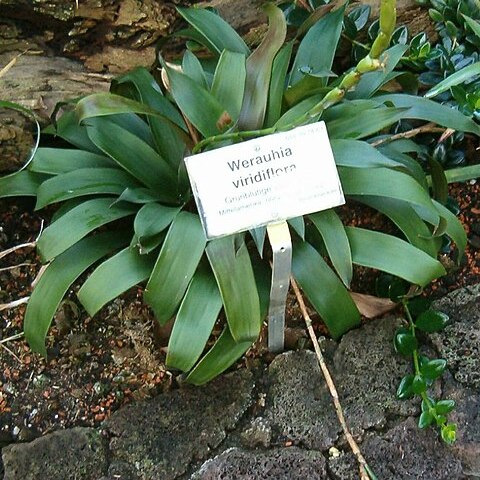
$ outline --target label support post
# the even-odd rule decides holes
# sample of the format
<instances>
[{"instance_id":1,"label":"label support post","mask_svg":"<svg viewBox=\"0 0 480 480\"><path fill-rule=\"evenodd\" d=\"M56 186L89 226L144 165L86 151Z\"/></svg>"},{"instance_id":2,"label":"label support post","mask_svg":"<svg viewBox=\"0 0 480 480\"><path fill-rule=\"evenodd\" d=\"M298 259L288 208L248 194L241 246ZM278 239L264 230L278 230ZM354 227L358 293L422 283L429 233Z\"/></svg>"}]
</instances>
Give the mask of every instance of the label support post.
<instances>
[{"instance_id":1,"label":"label support post","mask_svg":"<svg viewBox=\"0 0 480 480\"><path fill-rule=\"evenodd\" d=\"M292 254L292 246L289 228L287 222L283 221L284 222L267 225L267 232L273 252L272 281L270 295L270 303L268 315L268 347L271 352L279 352L284 350L284 334L285 320L286 300L290 281Z\"/></svg>"}]
</instances>

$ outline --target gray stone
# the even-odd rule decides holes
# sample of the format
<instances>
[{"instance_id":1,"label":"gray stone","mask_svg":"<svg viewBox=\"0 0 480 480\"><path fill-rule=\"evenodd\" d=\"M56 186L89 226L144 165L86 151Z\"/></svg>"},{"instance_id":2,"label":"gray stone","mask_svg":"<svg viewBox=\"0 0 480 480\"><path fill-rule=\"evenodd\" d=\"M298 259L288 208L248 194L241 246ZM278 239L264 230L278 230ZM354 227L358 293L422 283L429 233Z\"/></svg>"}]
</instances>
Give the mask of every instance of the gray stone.
<instances>
[{"instance_id":1,"label":"gray stone","mask_svg":"<svg viewBox=\"0 0 480 480\"><path fill-rule=\"evenodd\" d=\"M24 443L7 446L2 451L5 473L4 480L37 480L41 479L56 480L96 480L106 473L107 468L106 451L106 443L97 430L89 428L74 428L69 430L59 431L37 439L30 443Z\"/></svg>"},{"instance_id":2,"label":"gray stone","mask_svg":"<svg viewBox=\"0 0 480 480\"><path fill-rule=\"evenodd\" d=\"M347 333L342 339L333 356L333 362L327 362L336 385L349 426L355 435L361 436L365 430L372 428L383 428L389 416L396 415L410 416L418 413L418 404L414 401L400 401L396 399L396 391L402 377L412 371L410 361L396 354L393 348L394 333L401 323L401 319L387 318L369 322L361 328ZM340 431L340 427L332 405L332 400L313 352L303 351L301 352L290 352L276 357L269 369L271 385L267 400L266 416L270 419L274 431L283 439L288 439L312 449L324 450L333 445Z\"/></svg>"},{"instance_id":3,"label":"gray stone","mask_svg":"<svg viewBox=\"0 0 480 480\"><path fill-rule=\"evenodd\" d=\"M270 423L264 417L258 417L253 419L249 425L241 434L241 438L242 442L246 447L253 448L260 446L262 446L266 448L270 446L272 431Z\"/></svg>"},{"instance_id":4,"label":"gray stone","mask_svg":"<svg viewBox=\"0 0 480 480\"><path fill-rule=\"evenodd\" d=\"M450 447L462 463L464 473L480 479L480 396L476 393L464 388L453 382L449 381L446 386L443 398L447 398L455 401L455 408L448 416L448 421L457 424L457 437L456 442Z\"/></svg>"},{"instance_id":5,"label":"gray stone","mask_svg":"<svg viewBox=\"0 0 480 480\"><path fill-rule=\"evenodd\" d=\"M339 393L341 402L350 427L354 434L360 435L363 430L383 427L389 415L398 415L407 416L416 414L418 410L417 404L413 401L396 400L396 392L401 379L407 374L412 372L411 360L395 353L393 346L394 331L402 324L402 319L388 317L378 320L370 321L359 329L353 330L344 335L334 356L334 367L332 371Z\"/></svg>"},{"instance_id":6,"label":"gray stone","mask_svg":"<svg viewBox=\"0 0 480 480\"><path fill-rule=\"evenodd\" d=\"M202 387L187 386L179 390L169 392L148 401L127 406L113 415L106 423L106 428L111 436L110 447L111 463L109 469L109 476L118 475L125 479L154 480L159 479L166 480L173 479L185 472L191 462L203 459L225 439L227 430L233 429L251 402L251 394L253 387L252 375L247 371L243 370L220 378Z\"/></svg>"},{"instance_id":7,"label":"gray stone","mask_svg":"<svg viewBox=\"0 0 480 480\"><path fill-rule=\"evenodd\" d=\"M323 450L333 445L338 436L340 429L325 383L314 353L309 351L301 351L297 352L290 352L277 356L269 367L269 372L271 384L267 397L267 405L265 415L270 421L274 432L280 436L280 440L291 440L296 444L300 444L312 449Z\"/></svg>"},{"instance_id":8,"label":"gray stone","mask_svg":"<svg viewBox=\"0 0 480 480\"><path fill-rule=\"evenodd\" d=\"M295 447L289 448L276 448L265 452L259 451L244 450L235 448L229 449L213 459L208 461L192 476L192 480L324 480L328 479L326 471L326 461L322 454L318 452L302 450Z\"/></svg>"},{"instance_id":9,"label":"gray stone","mask_svg":"<svg viewBox=\"0 0 480 480\"><path fill-rule=\"evenodd\" d=\"M442 332L431 335L432 342L437 349L440 356L446 360L449 369L456 380L466 386L480 390L480 285L461 289L450 294L434 304L434 308L446 312L450 317L450 323Z\"/></svg>"},{"instance_id":10,"label":"gray stone","mask_svg":"<svg viewBox=\"0 0 480 480\"><path fill-rule=\"evenodd\" d=\"M457 480L462 478L462 469L460 461L455 457L453 450L440 441L434 429L419 430L414 419L409 418L382 436L376 435L369 435L361 446L362 453L378 478L384 480ZM346 454L328 460L328 468L334 480L358 480L358 468L352 454Z\"/></svg>"}]
</instances>

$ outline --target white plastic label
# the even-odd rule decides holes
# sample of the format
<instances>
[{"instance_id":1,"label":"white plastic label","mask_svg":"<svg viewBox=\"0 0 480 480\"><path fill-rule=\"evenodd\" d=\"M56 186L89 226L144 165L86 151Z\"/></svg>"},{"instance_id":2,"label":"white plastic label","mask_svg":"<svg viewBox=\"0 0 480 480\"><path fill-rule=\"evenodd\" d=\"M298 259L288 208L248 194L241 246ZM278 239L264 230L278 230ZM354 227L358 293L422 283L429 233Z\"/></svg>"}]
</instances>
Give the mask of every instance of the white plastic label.
<instances>
[{"instance_id":1,"label":"white plastic label","mask_svg":"<svg viewBox=\"0 0 480 480\"><path fill-rule=\"evenodd\" d=\"M324 122L319 122L294 129L290 131L278 133L191 156L185 159L187 169L200 216L208 239L231 234L275 222L334 207L345 203L341 185Z\"/></svg>"}]
</instances>

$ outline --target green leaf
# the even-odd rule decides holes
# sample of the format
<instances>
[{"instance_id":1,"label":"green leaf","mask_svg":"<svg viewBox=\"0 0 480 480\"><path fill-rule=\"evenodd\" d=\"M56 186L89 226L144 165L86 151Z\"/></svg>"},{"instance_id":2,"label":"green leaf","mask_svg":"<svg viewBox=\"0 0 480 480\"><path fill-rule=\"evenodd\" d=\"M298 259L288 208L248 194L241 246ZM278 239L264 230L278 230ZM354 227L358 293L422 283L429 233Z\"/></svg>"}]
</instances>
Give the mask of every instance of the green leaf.
<instances>
[{"instance_id":1,"label":"green leaf","mask_svg":"<svg viewBox=\"0 0 480 480\"><path fill-rule=\"evenodd\" d=\"M455 401L453 400L441 400L437 402L436 401L435 407L436 413L440 415L444 415L449 413L454 409L455 405Z\"/></svg>"},{"instance_id":2,"label":"green leaf","mask_svg":"<svg viewBox=\"0 0 480 480\"><path fill-rule=\"evenodd\" d=\"M418 347L418 343L416 337L409 331L404 328L400 328L395 334L394 343L395 351L400 354L406 356L411 356ZM412 389L413 385L414 379L412 379Z\"/></svg>"},{"instance_id":3,"label":"green leaf","mask_svg":"<svg viewBox=\"0 0 480 480\"><path fill-rule=\"evenodd\" d=\"M238 120L242 104L245 89L246 69L246 59L244 54L232 52L224 50L219 59L214 76L211 91L212 94L229 114L234 121Z\"/></svg>"},{"instance_id":4,"label":"green leaf","mask_svg":"<svg viewBox=\"0 0 480 480\"><path fill-rule=\"evenodd\" d=\"M472 77L480 75L480 62L476 62L454 73L446 78L431 89L423 95L427 98L431 98L444 92L449 89L453 86L469 81ZM479 28L480 30L480 23Z\"/></svg>"},{"instance_id":5,"label":"green leaf","mask_svg":"<svg viewBox=\"0 0 480 480\"><path fill-rule=\"evenodd\" d=\"M67 111L55 123L55 128L51 125L42 131L45 133L49 133L59 137L65 140L71 144L82 150L86 150L95 153L102 153L93 143L88 137L86 129L83 125L79 125L77 117L74 111Z\"/></svg>"},{"instance_id":6,"label":"green leaf","mask_svg":"<svg viewBox=\"0 0 480 480\"><path fill-rule=\"evenodd\" d=\"M458 262L460 262L464 254L467 243L467 236L464 228L462 224L458 218L449 210L446 207L435 201L433 201L435 207L439 213L441 217L445 219L447 223L446 232L449 237L454 241L459 252L458 258Z\"/></svg>"},{"instance_id":7,"label":"green leaf","mask_svg":"<svg viewBox=\"0 0 480 480\"><path fill-rule=\"evenodd\" d=\"M111 89L112 93L119 93L123 96L123 91L126 86L132 86L135 90L134 99L141 100L141 102L152 108L157 113L154 115L148 115L148 119L157 118L161 118L156 115L160 114L180 128L187 131L187 128L183 119L177 108L163 95L159 86L156 81L147 69L143 67L138 67L125 74L112 80Z\"/></svg>"},{"instance_id":8,"label":"green leaf","mask_svg":"<svg viewBox=\"0 0 480 480\"><path fill-rule=\"evenodd\" d=\"M130 247L127 247L97 267L84 283L77 294L80 301L90 316L94 316L103 306L137 284L142 282L148 278L153 268L155 258L151 255L140 255L137 250Z\"/></svg>"},{"instance_id":9,"label":"green leaf","mask_svg":"<svg viewBox=\"0 0 480 480\"><path fill-rule=\"evenodd\" d=\"M433 191L433 198L445 206L448 198L448 183L442 165L436 160L433 157L429 156L428 161L430 167L432 187Z\"/></svg>"},{"instance_id":10,"label":"green leaf","mask_svg":"<svg viewBox=\"0 0 480 480\"><path fill-rule=\"evenodd\" d=\"M86 151L74 149L50 148L42 147L37 150L35 155L28 168L30 171L55 175L64 173L83 168L108 168L116 165L110 159L104 156Z\"/></svg>"},{"instance_id":11,"label":"green leaf","mask_svg":"<svg viewBox=\"0 0 480 480\"><path fill-rule=\"evenodd\" d=\"M348 139L332 139L331 145L336 165L357 168L393 167L398 168L402 164L382 154L378 149L363 141Z\"/></svg>"},{"instance_id":12,"label":"green leaf","mask_svg":"<svg viewBox=\"0 0 480 480\"><path fill-rule=\"evenodd\" d=\"M345 195L366 196L373 196L389 198L393 198L405 201L413 205L420 205L428 209L434 215L435 210L432 206L432 202L428 193L424 188L409 175L399 171L386 168L364 169L345 167L339 167L339 174Z\"/></svg>"},{"instance_id":13,"label":"green leaf","mask_svg":"<svg viewBox=\"0 0 480 480\"><path fill-rule=\"evenodd\" d=\"M176 201L178 197L176 173L154 149L133 134L117 125L108 119L89 119L88 134L92 141L106 154L119 165L149 188L158 193L159 197L165 201Z\"/></svg>"},{"instance_id":14,"label":"green leaf","mask_svg":"<svg viewBox=\"0 0 480 480\"><path fill-rule=\"evenodd\" d=\"M373 98L380 103L391 102L398 108L406 108L401 118L422 120L439 124L439 125L459 131L463 131L480 135L480 125L476 124L472 119L466 116L454 108L433 101L426 98L403 94L386 94Z\"/></svg>"},{"instance_id":15,"label":"green leaf","mask_svg":"<svg viewBox=\"0 0 480 480\"><path fill-rule=\"evenodd\" d=\"M182 64L182 72L189 77L202 88L207 89L209 88L207 82L204 70L199 60L190 50L186 50L183 57Z\"/></svg>"},{"instance_id":16,"label":"green leaf","mask_svg":"<svg viewBox=\"0 0 480 480\"><path fill-rule=\"evenodd\" d=\"M441 376L445 370L447 364L446 360L442 359L434 359L436 360L431 360L422 365L420 369L421 374L428 380L434 380Z\"/></svg>"},{"instance_id":17,"label":"green leaf","mask_svg":"<svg viewBox=\"0 0 480 480\"><path fill-rule=\"evenodd\" d=\"M419 315L415 322L416 328L422 331L430 333L437 332L443 330L448 323L449 319L448 315L442 312L430 309L425 311Z\"/></svg>"},{"instance_id":18,"label":"green leaf","mask_svg":"<svg viewBox=\"0 0 480 480\"><path fill-rule=\"evenodd\" d=\"M126 187L135 188L139 185L137 181L127 173L116 168L82 168L58 175L43 182L38 189L37 196L36 210L40 209L50 204L67 200L73 198L89 195L98 194L113 194L120 195Z\"/></svg>"},{"instance_id":19,"label":"green leaf","mask_svg":"<svg viewBox=\"0 0 480 480\"><path fill-rule=\"evenodd\" d=\"M225 118L225 109L211 93L198 85L188 76L165 65L169 80L172 95L181 110L189 120L200 132L205 137L216 135L227 125L231 123L232 118Z\"/></svg>"},{"instance_id":20,"label":"green leaf","mask_svg":"<svg viewBox=\"0 0 480 480\"><path fill-rule=\"evenodd\" d=\"M266 116L264 127L272 127L279 119L281 115L282 105L287 72L294 44L293 42L289 42L281 48L275 57L272 67L272 72L268 92L268 96Z\"/></svg>"},{"instance_id":21,"label":"green leaf","mask_svg":"<svg viewBox=\"0 0 480 480\"><path fill-rule=\"evenodd\" d=\"M352 279L353 273L352 260L349 242L342 222L333 209L318 212L308 216L321 235L332 264L343 282L348 288Z\"/></svg>"},{"instance_id":22,"label":"green leaf","mask_svg":"<svg viewBox=\"0 0 480 480\"><path fill-rule=\"evenodd\" d=\"M465 19L468 25L477 37L480 38L480 23L472 18L462 13L462 15ZM478 4L477 7L478 9Z\"/></svg>"},{"instance_id":23,"label":"green leaf","mask_svg":"<svg viewBox=\"0 0 480 480\"><path fill-rule=\"evenodd\" d=\"M181 207L169 207L153 202L144 205L138 212L134 221L134 231L140 242L145 238L154 236L161 232L169 226L179 212Z\"/></svg>"},{"instance_id":24,"label":"green leaf","mask_svg":"<svg viewBox=\"0 0 480 480\"><path fill-rule=\"evenodd\" d=\"M259 298L250 258L243 236L237 235L211 240L207 246L206 252L221 294L230 331L236 342L253 341L259 336L261 325Z\"/></svg>"},{"instance_id":25,"label":"green leaf","mask_svg":"<svg viewBox=\"0 0 480 480\"><path fill-rule=\"evenodd\" d=\"M218 15L208 10L199 8L177 8L177 12L197 31L205 46L215 53L219 55L225 50L227 50L248 55L250 52L245 43L232 27Z\"/></svg>"},{"instance_id":26,"label":"green leaf","mask_svg":"<svg viewBox=\"0 0 480 480\"><path fill-rule=\"evenodd\" d=\"M353 227L345 227L351 248L353 263L387 272L397 276L417 285L424 286L428 284L434 279L440 277L446 273L442 264L421 250L400 239L386 234Z\"/></svg>"},{"instance_id":27,"label":"green leaf","mask_svg":"<svg viewBox=\"0 0 480 480\"><path fill-rule=\"evenodd\" d=\"M301 216L297 217L291 218L287 220L288 223L299 236L302 240L305 240L305 221L303 217L304 216Z\"/></svg>"},{"instance_id":28,"label":"green leaf","mask_svg":"<svg viewBox=\"0 0 480 480\"><path fill-rule=\"evenodd\" d=\"M421 413L421 414L418 421L418 426L420 429L424 429L431 425L434 419L434 417L432 413L428 411L425 411Z\"/></svg>"},{"instance_id":29,"label":"green leaf","mask_svg":"<svg viewBox=\"0 0 480 480\"><path fill-rule=\"evenodd\" d=\"M208 268L204 268L200 265L190 284L178 311L168 345L168 350L166 362L167 366L179 369L186 372L191 369L202 354L222 306L222 300L214 277Z\"/></svg>"},{"instance_id":30,"label":"green leaf","mask_svg":"<svg viewBox=\"0 0 480 480\"><path fill-rule=\"evenodd\" d=\"M340 280L331 270L317 251L307 242L296 242L293 249L292 266L292 273L312 305L322 318L334 338L338 338L344 333L360 323L360 315L351 297Z\"/></svg>"},{"instance_id":31,"label":"green leaf","mask_svg":"<svg viewBox=\"0 0 480 480\"><path fill-rule=\"evenodd\" d=\"M86 96L77 103L75 110L77 117L77 121L81 123L88 119L105 116L121 114L129 114L133 113L158 116L163 114L146 104L120 95L105 92L103 93L97 93Z\"/></svg>"},{"instance_id":32,"label":"green leaf","mask_svg":"<svg viewBox=\"0 0 480 480\"><path fill-rule=\"evenodd\" d=\"M348 98L357 99L361 99L368 98L374 94L378 89L386 83L390 74L397 65L408 48L408 46L397 44L385 51L381 58L384 65L381 69L363 74L358 84L352 92L348 94Z\"/></svg>"},{"instance_id":33,"label":"green leaf","mask_svg":"<svg viewBox=\"0 0 480 480\"><path fill-rule=\"evenodd\" d=\"M297 119L310 110L323 98L323 95L316 95L307 98L294 106L285 112L275 124L278 130L280 130L285 127L296 121Z\"/></svg>"},{"instance_id":34,"label":"green leaf","mask_svg":"<svg viewBox=\"0 0 480 480\"><path fill-rule=\"evenodd\" d=\"M413 378L414 380L414 375L409 374L409 375L404 376L401 381L397 390L396 395L398 399L402 400L410 398L414 395L412 388Z\"/></svg>"},{"instance_id":35,"label":"green leaf","mask_svg":"<svg viewBox=\"0 0 480 480\"><path fill-rule=\"evenodd\" d=\"M200 361L187 377L186 381L195 385L201 385L206 383L223 372L244 354L252 345L252 341L248 341L236 343L227 327L209 351Z\"/></svg>"},{"instance_id":36,"label":"green leaf","mask_svg":"<svg viewBox=\"0 0 480 480\"><path fill-rule=\"evenodd\" d=\"M287 28L285 19L282 10L272 4L267 4L264 9L268 16L269 20L269 27L267 33L261 43L247 59L246 64L246 80L245 91L238 123L240 129L251 130L261 128L264 123L268 97L272 68L275 57L285 41Z\"/></svg>"},{"instance_id":37,"label":"green leaf","mask_svg":"<svg viewBox=\"0 0 480 480\"><path fill-rule=\"evenodd\" d=\"M152 308L159 323L163 325L173 316L183 297L192 278L205 249L206 239L198 216L187 212L181 212L176 216L169 229L161 249L153 271L146 288L144 296L145 300Z\"/></svg>"},{"instance_id":38,"label":"green leaf","mask_svg":"<svg viewBox=\"0 0 480 480\"><path fill-rule=\"evenodd\" d=\"M423 375L415 375L412 384L412 389L415 394L419 395L427 391L427 385L426 380Z\"/></svg>"},{"instance_id":39,"label":"green leaf","mask_svg":"<svg viewBox=\"0 0 480 480\"><path fill-rule=\"evenodd\" d=\"M358 196L353 198L377 210L392 220L402 232L411 244L435 258L437 257L437 246L428 227L421 218L407 202L391 198L381 197Z\"/></svg>"},{"instance_id":40,"label":"green leaf","mask_svg":"<svg viewBox=\"0 0 480 480\"><path fill-rule=\"evenodd\" d=\"M126 237L118 232L105 233L90 237L82 240L60 255L47 266L34 289L27 305L24 321L24 328L25 336L32 350L46 356L45 339L53 317L62 299L74 281L91 265L110 252L122 246L128 241Z\"/></svg>"},{"instance_id":41,"label":"green leaf","mask_svg":"<svg viewBox=\"0 0 480 480\"><path fill-rule=\"evenodd\" d=\"M362 114L362 120L360 123L357 117L346 116L326 123L330 139L342 138L351 138L360 139L374 134L385 128L390 126L405 117L405 108L394 108L384 107L364 111Z\"/></svg>"},{"instance_id":42,"label":"green leaf","mask_svg":"<svg viewBox=\"0 0 480 480\"><path fill-rule=\"evenodd\" d=\"M139 99L146 104L162 115L148 115L147 119L150 126L156 149L167 162L176 169L182 160L188 139L186 133L187 129L184 120L179 111L173 104L164 97L157 83L147 69L139 67L112 81L111 89L114 93L118 92L121 93L128 88L133 89L134 98Z\"/></svg>"},{"instance_id":43,"label":"green leaf","mask_svg":"<svg viewBox=\"0 0 480 480\"><path fill-rule=\"evenodd\" d=\"M442 425L441 430L441 434L442 440L446 443L450 445L454 443L456 440L456 424L445 424L447 425Z\"/></svg>"},{"instance_id":44,"label":"green leaf","mask_svg":"<svg viewBox=\"0 0 480 480\"><path fill-rule=\"evenodd\" d=\"M289 85L292 86L304 78L302 71L308 70L310 72L315 73L321 71L330 71L332 68L333 61L342 29L345 7L341 7L335 11L329 13L323 17L314 25L309 30L300 43L292 68L290 76ZM317 52L322 52L321 56Z\"/></svg>"},{"instance_id":45,"label":"green leaf","mask_svg":"<svg viewBox=\"0 0 480 480\"><path fill-rule=\"evenodd\" d=\"M127 202L137 204L144 204L154 202L160 200L157 194L151 190L146 188L141 187L139 188L126 188L118 198L113 204L116 204L122 202Z\"/></svg>"},{"instance_id":46,"label":"green leaf","mask_svg":"<svg viewBox=\"0 0 480 480\"><path fill-rule=\"evenodd\" d=\"M83 202L70 210L44 230L38 241L37 247L43 262L51 260L66 250L95 229L101 226L134 213L136 209L125 207L111 206L112 198L98 198Z\"/></svg>"},{"instance_id":47,"label":"green leaf","mask_svg":"<svg viewBox=\"0 0 480 480\"><path fill-rule=\"evenodd\" d=\"M21 196L36 196L38 189L42 182L49 178L46 174L35 173L27 170L23 170L6 176L0 177L0 198L4 197Z\"/></svg>"},{"instance_id":48,"label":"green leaf","mask_svg":"<svg viewBox=\"0 0 480 480\"><path fill-rule=\"evenodd\" d=\"M444 171L448 183L464 182L473 179L480 177L480 165L478 164L476 165L471 165L463 167L451 169Z\"/></svg>"}]
</instances>

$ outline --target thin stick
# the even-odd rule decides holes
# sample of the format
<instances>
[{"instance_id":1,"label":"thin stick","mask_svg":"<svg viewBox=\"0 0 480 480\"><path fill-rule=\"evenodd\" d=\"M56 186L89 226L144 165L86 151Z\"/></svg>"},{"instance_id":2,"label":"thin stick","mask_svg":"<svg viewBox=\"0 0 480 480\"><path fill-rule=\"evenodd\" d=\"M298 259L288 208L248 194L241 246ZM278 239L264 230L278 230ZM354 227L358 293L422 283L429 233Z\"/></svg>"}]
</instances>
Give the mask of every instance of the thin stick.
<instances>
[{"instance_id":1,"label":"thin stick","mask_svg":"<svg viewBox=\"0 0 480 480\"><path fill-rule=\"evenodd\" d=\"M21 305L27 303L30 297L24 297L6 304L0 304L0 311L11 309Z\"/></svg>"},{"instance_id":2,"label":"thin stick","mask_svg":"<svg viewBox=\"0 0 480 480\"><path fill-rule=\"evenodd\" d=\"M0 252L0 259L20 249L25 248L32 248L36 246L36 241L32 242L24 243Z\"/></svg>"},{"instance_id":3,"label":"thin stick","mask_svg":"<svg viewBox=\"0 0 480 480\"><path fill-rule=\"evenodd\" d=\"M17 334L16 334L1 340L0 339L0 344L2 344L6 343L10 341L16 340L23 337L24 335L24 333L22 332Z\"/></svg>"},{"instance_id":4,"label":"thin stick","mask_svg":"<svg viewBox=\"0 0 480 480\"><path fill-rule=\"evenodd\" d=\"M4 349L15 358L21 363L22 363L22 360L11 350L5 345L4 344L0 344L0 348L1 347Z\"/></svg>"},{"instance_id":5,"label":"thin stick","mask_svg":"<svg viewBox=\"0 0 480 480\"><path fill-rule=\"evenodd\" d=\"M31 263L22 263L8 267L0 268L0 272L8 271L16 269L22 267L26 266L30 266L33 264Z\"/></svg>"},{"instance_id":6,"label":"thin stick","mask_svg":"<svg viewBox=\"0 0 480 480\"><path fill-rule=\"evenodd\" d=\"M307 328L308 332L313 343L318 362L323 374L335 407L336 414L348 443L359 464L360 480L371 480L368 472L370 469L357 444L349 430L346 422L341 404L339 400L339 396L332 378L327 366L314 331L312 326L312 322L307 310L300 290L295 280L291 277L291 283L294 291Z\"/></svg>"},{"instance_id":7,"label":"thin stick","mask_svg":"<svg viewBox=\"0 0 480 480\"><path fill-rule=\"evenodd\" d=\"M406 139L411 138L423 133L429 133L444 132L445 128L435 126L435 123L428 123L428 124L415 128L411 130L393 135L389 137L383 138L371 143L372 146L377 146L389 142L400 139Z\"/></svg>"}]
</instances>

